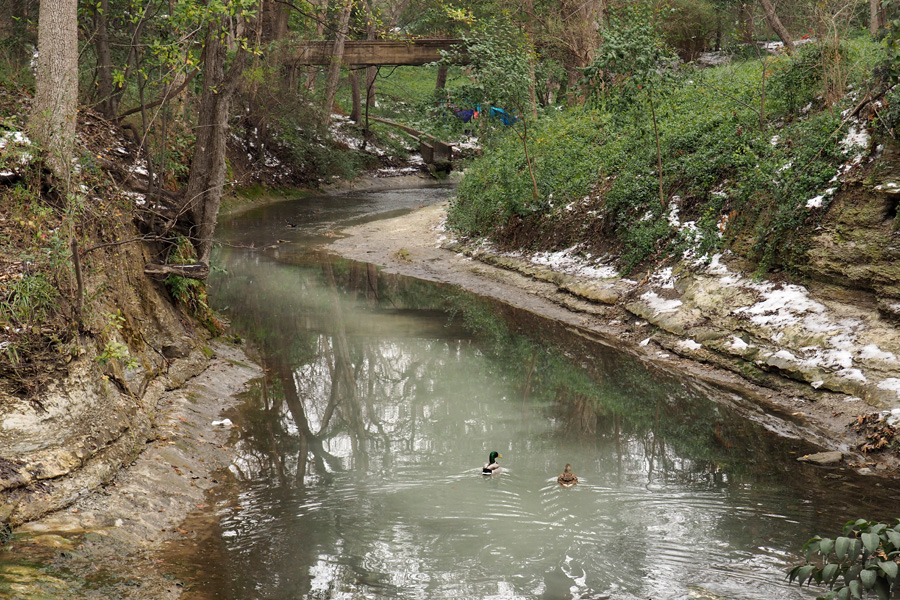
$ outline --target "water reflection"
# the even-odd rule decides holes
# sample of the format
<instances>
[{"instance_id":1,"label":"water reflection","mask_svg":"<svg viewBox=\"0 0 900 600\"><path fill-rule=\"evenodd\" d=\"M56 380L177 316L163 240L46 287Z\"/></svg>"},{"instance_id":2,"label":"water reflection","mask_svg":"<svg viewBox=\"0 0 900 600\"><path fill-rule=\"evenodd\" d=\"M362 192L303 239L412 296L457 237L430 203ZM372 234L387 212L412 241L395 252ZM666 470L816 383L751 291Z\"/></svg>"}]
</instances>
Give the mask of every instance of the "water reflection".
<instances>
[{"instance_id":1,"label":"water reflection","mask_svg":"<svg viewBox=\"0 0 900 600\"><path fill-rule=\"evenodd\" d=\"M602 344L542 319L440 286L384 274L370 265L297 255L276 257L231 248L222 253L229 275L215 282L214 299L228 310L236 329L260 347L268 376L254 387L242 412L231 417L240 424L239 459L232 468L241 484L236 502L223 502L220 515L227 563L214 566L223 574L214 597L251 598L812 598L815 592L785 585L782 573L806 539L859 515L888 518L895 503L872 486L794 462L806 446L767 432L778 425L742 407L740 400L651 368ZM486 478L478 474L489 450L502 453L503 475ZM568 461L580 479L577 487L562 489L555 478Z\"/></svg>"}]
</instances>

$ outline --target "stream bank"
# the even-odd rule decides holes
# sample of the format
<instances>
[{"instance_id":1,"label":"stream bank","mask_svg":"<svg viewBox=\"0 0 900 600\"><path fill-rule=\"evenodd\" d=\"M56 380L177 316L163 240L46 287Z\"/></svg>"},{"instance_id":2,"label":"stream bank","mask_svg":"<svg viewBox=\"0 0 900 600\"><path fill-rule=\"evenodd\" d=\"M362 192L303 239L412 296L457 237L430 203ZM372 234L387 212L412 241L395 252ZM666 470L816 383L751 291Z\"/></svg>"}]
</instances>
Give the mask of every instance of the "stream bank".
<instances>
[{"instance_id":1,"label":"stream bank","mask_svg":"<svg viewBox=\"0 0 900 600\"><path fill-rule=\"evenodd\" d=\"M0 595L18 598L122 598L156 600L180 597L183 584L162 571L153 554L175 540L198 535L181 526L189 515L207 508L207 491L224 483L225 472L233 457L228 444L232 425L220 415L238 402L237 395L249 380L262 376L259 368L249 362L241 348L216 340L208 345L211 356L204 355L201 371L173 390L158 390L151 408L155 413L151 437L130 462L119 468L111 463L112 478L91 490L83 480L66 507L16 528L13 541L0 554ZM149 435L150 431L134 433Z\"/></svg>"},{"instance_id":2,"label":"stream bank","mask_svg":"<svg viewBox=\"0 0 900 600\"><path fill-rule=\"evenodd\" d=\"M756 280L740 271L738 260L718 258L702 269L686 263L634 281L619 277L598 278L575 275L496 251L485 245L473 246L451 240L443 225L447 204L423 208L413 214L352 227L328 249L347 258L383 266L389 272L456 285L565 323L579 334L613 346L655 366L741 395L752 403L746 410L772 412L796 426L796 432L826 451L840 452L842 465L864 473L896 476L900 464L893 453L865 454L858 450L867 440L853 425L858 417L898 406L892 383L900 347L896 330L889 322L848 302L841 302L823 286L812 288ZM841 351L824 346L825 336L852 336L855 350ZM820 362L797 359L801 352L824 357ZM804 323L821 331L818 339L804 333Z\"/></svg>"}]
</instances>

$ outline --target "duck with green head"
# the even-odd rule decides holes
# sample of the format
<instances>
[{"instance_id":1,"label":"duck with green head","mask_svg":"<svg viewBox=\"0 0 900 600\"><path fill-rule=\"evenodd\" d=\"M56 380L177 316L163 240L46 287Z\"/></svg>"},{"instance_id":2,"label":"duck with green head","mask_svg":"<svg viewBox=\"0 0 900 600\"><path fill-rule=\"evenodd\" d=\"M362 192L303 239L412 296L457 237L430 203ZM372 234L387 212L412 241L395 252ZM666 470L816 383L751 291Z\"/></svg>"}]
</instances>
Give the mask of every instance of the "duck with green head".
<instances>
[{"instance_id":1,"label":"duck with green head","mask_svg":"<svg viewBox=\"0 0 900 600\"><path fill-rule=\"evenodd\" d=\"M483 466L482 474L487 475L492 475L500 471L500 466L497 462L496 458L503 458L497 451L492 451L489 456L488 463Z\"/></svg>"}]
</instances>

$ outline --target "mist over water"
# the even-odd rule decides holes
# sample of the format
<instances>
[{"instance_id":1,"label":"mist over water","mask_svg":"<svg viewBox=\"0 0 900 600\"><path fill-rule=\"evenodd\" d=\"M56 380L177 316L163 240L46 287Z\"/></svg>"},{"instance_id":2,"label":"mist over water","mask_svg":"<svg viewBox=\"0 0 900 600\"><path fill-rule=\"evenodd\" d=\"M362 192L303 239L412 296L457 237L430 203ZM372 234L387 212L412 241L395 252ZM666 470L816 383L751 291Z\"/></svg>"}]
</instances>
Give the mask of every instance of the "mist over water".
<instances>
[{"instance_id":1,"label":"mist over water","mask_svg":"<svg viewBox=\"0 0 900 600\"><path fill-rule=\"evenodd\" d=\"M892 518L897 503L883 490L847 474L796 463L796 456L814 450L797 439L774 436L778 421L752 412L737 398L653 369L607 345L575 335L559 325L448 287L380 273L375 267L312 253L313 242L340 221L317 222L332 199L314 198L262 208L225 224L219 261L228 272L215 277L210 297L251 345L260 349L268 375L249 391L245 406L231 418L239 425L236 498L220 503L216 559L204 567L215 574L215 590L193 585L195 597L246 599L317 598L542 598L671 598L780 599L815 598L817 591L786 585L785 571L800 560L801 545L814 534L833 535L850 518ZM367 193L341 199L342 219L364 219L441 199L448 190ZM501 473L486 478L480 472L492 449L500 452ZM555 480L568 462L580 482L564 489Z\"/></svg>"}]
</instances>

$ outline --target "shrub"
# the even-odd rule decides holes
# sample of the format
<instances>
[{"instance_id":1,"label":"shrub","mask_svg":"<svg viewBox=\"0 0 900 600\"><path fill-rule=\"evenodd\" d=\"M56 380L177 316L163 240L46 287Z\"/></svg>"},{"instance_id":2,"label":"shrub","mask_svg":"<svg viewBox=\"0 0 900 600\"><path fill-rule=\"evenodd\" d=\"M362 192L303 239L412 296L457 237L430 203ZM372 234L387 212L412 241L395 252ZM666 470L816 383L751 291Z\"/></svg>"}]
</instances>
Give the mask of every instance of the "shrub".
<instances>
[{"instance_id":1,"label":"shrub","mask_svg":"<svg viewBox=\"0 0 900 600\"><path fill-rule=\"evenodd\" d=\"M841 536L834 538L813 537L803 547L807 564L795 567L788 574L789 582L823 585L830 590L819 600L839 600L860 599L872 592L881 600L889 600L893 592L900 590L900 580L898 576L900 556L900 519L893 527L886 524L860 519L846 523ZM816 557L817 563L810 563L810 557Z\"/></svg>"},{"instance_id":2,"label":"shrub","mask_svg":"<svg viewBox=\"0 0 900 600\"><path fill-rule=\"evenodd\" d=\"M770 69L772 73L768 79L768 87L774 108L790 115L796 114L802 106L808 103L821 93L823 52L816 44L805 44L798 49L794 56L783 55L777 58Z\"/></svg>"},{"instance_id":3,"label":"shrub","mask_svg":"<svg viewBox=\"0 0 900 600\"><path fill-rule=\"evenodd\" d=\"M19 325L24 326L45 321L51 313L59 307L59 293L45 273L39 272L32 275L26 275L9 284L5 296L0 303L0 318L6 320L10 319L16 321Z\"/></svg>"}]
</instances>

